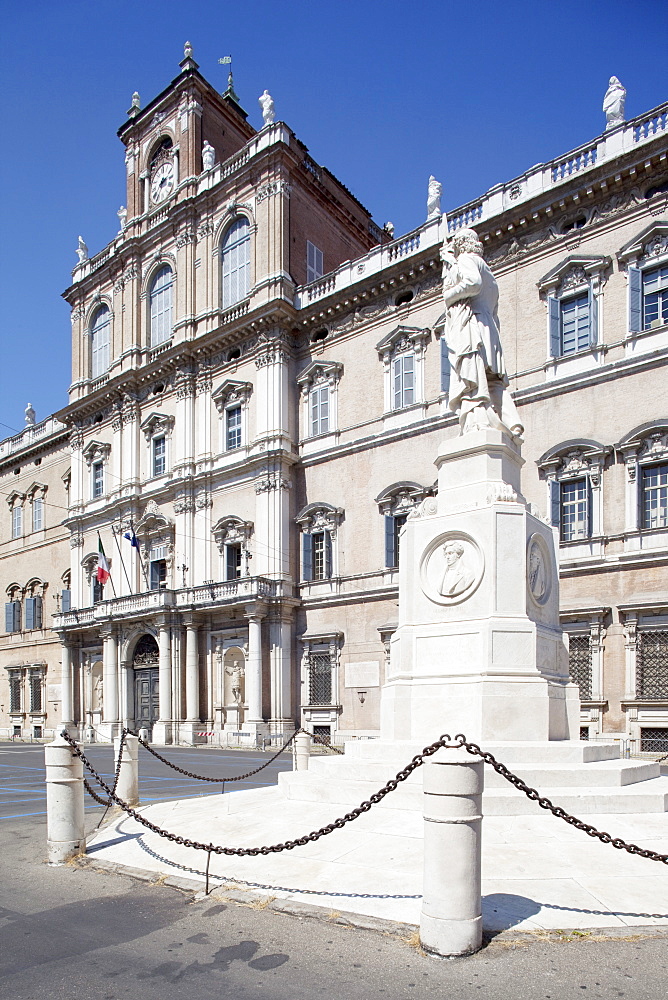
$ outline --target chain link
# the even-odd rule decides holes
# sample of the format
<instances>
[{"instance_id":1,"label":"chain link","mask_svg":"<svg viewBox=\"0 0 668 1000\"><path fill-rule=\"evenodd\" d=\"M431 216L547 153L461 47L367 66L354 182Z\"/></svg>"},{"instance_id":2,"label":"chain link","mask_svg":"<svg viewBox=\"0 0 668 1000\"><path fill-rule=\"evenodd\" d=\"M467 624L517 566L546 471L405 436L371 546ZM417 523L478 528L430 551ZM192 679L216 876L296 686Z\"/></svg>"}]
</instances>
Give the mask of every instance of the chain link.
<instances>
[{"instance_id":1,"label":"chain link","mask_svg":"<svg viewBox=\"0 0 668 1000\"><path fill-rule=\"evenodd\" d=\"M562 808L554 804L512 772L489 752L484 751L475 743L467 741L463 734L458 734L453 741L447 733L413 757L411 761L381 788L345 815L306 835L274 845L251 848L234 848L191 840L165 830L150 821L118 797L113 789L108 786L90 763L81 749L67 732L63 732L63 737L70 745L72 753L81 759L84 765L108 794L109 798L140 824L154 833L176 844L220 855L249 856L267 855L304 846L352 822L391 792L428 758L442 748L451 749L463 749L473 756L479 757L531 800L537 802L539 806L590 836L616 848L641 857L668 864L668 855L645 849L604 832L568 813Z\"/></svg>"},{"instance_id":2,"label":"chain link","mask_svg":"<svg viewBox=\"0 0 668 1000\"><path fill-rule=\"evenodd\" d=\"M126 737L130 731L123 729L121 735L119 750L116 766L113 786L112 790L115 794L118 784L123 757L123 752L126 741ZM111 804L111 799L105 799L97 794L84 776L84 785L85 789L88 793L96 802L109 808Z\"/></svg>"},{"instance_id":3,"label":"chain link","mask_svg":"<svg viewBox=\"0 0 668 1000\"><path fill-rule=\"evenodd\" d=\"M244 774L230 777L226 776L219 778L199 775L182 768L171 762L160 754L141 738L137 737L139 743L155 757L172 769L184 775L193 779L213 783L222 783L242 781L258 773L268 766L289 747L299 733L305 731L301 729L297 729L283 746L270 758L260 766Z\"/></svg>"}]
</instances>

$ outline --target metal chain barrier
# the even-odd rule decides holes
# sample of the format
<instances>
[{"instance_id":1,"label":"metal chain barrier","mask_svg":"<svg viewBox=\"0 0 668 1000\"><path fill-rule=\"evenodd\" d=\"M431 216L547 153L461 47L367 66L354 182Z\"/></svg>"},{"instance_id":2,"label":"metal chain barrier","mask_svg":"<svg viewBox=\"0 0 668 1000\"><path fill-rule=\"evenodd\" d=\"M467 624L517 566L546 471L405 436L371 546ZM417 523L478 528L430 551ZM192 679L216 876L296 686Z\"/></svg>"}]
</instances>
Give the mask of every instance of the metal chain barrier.
<instances>
[{"instance_id":1,"label":"metal chain barrier","mask_svg":"<svg viewBox=\"0 0 668 1000\"><path fill-rule=\"evenodd\" d=\"M289 747L299 733L305 730L297 729L280 749L270 758L260 766L244 774L236 776L212 777L199 775L182 768L171 762L156 751L144 740L138 737L139 744L147 750L155 757L172 769L184 775L193 779L213 783L222 783L242 781L258 773L268 766Z\"/></svg>"},{"instance_id":2,"label":"metal chain barrier","mask_svg":"<svg viewBox=\"0 0 668 1000\"><path fill-rule=\"evenodd\" d=\"M116 767L112 792L115 793L118 784L126 739L129 732L125 727L122 731L118 757ZM90 796L95 801L101 805L106 806L107 810L111 805L111 798L102 798L92 787L84 776L84 788ZM98 828L105 819L106 811L99 823Z\"/></svg>"},{"instance_id":3,"label":"metal chain barrier","mask_svg":"<svg viewBox=\"0 0 668 1000\"><path fill-rule=\"evenodd\" d=\"M320 745L333 752L339 754L345 754L344 749L335 746L329 741L327 737L319 736L311 734L311 738L314 744Z\"/></svg>"},{"instance_id":4,"label":"metal chain barrier","mask_svg":"<svg viewBox=\"0 0 668 1000\"><path fill-rule=\"evenodd\" d=\"M442 748L451 749L463 749L472 755L479 757L529 798L558 818L604 843L638 856L668 864L668 855L645 849L604 832L567 813L521 779L495 758L491 753L483 751L477 744L467 741L463 734L458 734L453 742L448 734L426 747L380 789L345 815L306 835L274 845L250 848L235 848L203 843L166 831L150 821L118 797L104 781L69 734L63 731L63 737L70 745L72 753L79 757L84 765L107 793L109 798L140 824L154 833L176 844L210 853L238 856L256 856L277 853L313 842L356 819L394 790L429 757Z\"/></svg>"}]
</instances>

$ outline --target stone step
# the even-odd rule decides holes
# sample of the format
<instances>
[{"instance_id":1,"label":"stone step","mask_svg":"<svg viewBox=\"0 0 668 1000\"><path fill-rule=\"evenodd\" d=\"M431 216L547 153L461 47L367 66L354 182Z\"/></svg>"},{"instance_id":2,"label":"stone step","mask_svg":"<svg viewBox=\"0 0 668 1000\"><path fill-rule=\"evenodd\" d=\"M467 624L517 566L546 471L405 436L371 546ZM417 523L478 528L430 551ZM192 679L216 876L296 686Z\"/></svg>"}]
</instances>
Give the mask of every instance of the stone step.
<instances>
[{"instance_id":1,"label":"stone step","mask_svg":"<svg viewBox=\"0 0 668 1000\"><path fill-rule=\"evenodd\" d=\"M619 744L614 742L546 741L533 741L519 742L487 742L480 749L491 753L501 761L509 766L520 763L534 764L551 763L577 764L619 759ZM396 771L407 764L414 756L420 753L426 744L413 741L394 741L376 739L372 740L350 740L345 743L345 756L354 759L384 761L392 764Z\"/></svg>"}]
</instances>

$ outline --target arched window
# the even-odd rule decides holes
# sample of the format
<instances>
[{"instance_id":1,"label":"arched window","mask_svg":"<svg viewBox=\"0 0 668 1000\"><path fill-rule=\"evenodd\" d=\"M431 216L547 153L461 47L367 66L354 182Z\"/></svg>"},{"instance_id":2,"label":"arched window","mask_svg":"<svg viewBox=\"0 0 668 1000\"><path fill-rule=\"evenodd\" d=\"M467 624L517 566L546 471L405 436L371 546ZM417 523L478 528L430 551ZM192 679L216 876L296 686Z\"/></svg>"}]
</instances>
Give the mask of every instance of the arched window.
<instances>
[{"instance_id":1,"label":"arched window","mask_svg":"<svg viewBox=\"0 0 668 1000\"><path fill-rule=\"evenodd\" d=\"M239 217L227 230L222 242L222 309L228 308L248 295L250 284L250 225L246 219Z\"/></svg>"},{"instance_id":2,"label":"arched window","mask_svg":"<svg viewBox=\"0 0 668 1000\"><path fill-rule=\"evenodd\" d=\"M110 312L108 306L101 306L95 314L91 327L91 377L96 378L106 372L109 366L110 330Z\"/></svg>"},{"instance_id":3,"label":"arched window","mask_svg":"<svg viewBox=\"0 0 668 1000\"><path fill-rule=\"evenodd\" d=\"M150 346L154 347L170 339L172 335L173 272L169 266L165 265L158 270L151 284L149 293L150 307Z\"/></svg>"}]
</instances>

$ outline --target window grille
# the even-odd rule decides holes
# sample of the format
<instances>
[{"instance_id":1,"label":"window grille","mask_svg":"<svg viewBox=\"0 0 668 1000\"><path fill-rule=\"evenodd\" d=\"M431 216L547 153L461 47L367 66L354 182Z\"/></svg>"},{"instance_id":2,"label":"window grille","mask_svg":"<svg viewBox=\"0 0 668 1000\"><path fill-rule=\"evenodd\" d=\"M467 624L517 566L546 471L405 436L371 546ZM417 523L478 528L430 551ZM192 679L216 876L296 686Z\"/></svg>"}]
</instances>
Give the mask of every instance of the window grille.
<instances>
[{"instance_id":1,"label":"window grille","mask_svg":"<svg viewBox=\"0 0 668 1000\"><path fill-rule=\"evenodd\" d=\"M668 526L668 463L642 468L642 503L641 515L642 527L646 529L654 529Z\"/></svg>"},{"instance_id":2,"label":"window grille","mask_svg":"<svg viewBox=\"0 0 668 1000\"><path fill-rule=\"evenodd\" d=\"M332 703L332 666L329 652L312 652L309 656L309 705L328 705Z\"/></svg>"},{"instance_id":3,"label":"window grille","mask_svg":"<svg viewBox=\"0 0 668 1000\"><path fill-rule=\"evenodd\" d=\"M640 733L640 748L641 752L668 753L668 728L641 728Z\"/></svg>"},{"instance_id":4,"label":"window grille","mask_svg":"<svg viewBox=\"0 0 668 1000\"><path fill-rule=\"evenodd\" d=\"M173 272L169 266L165 265L156 274L151 285L149 297L150 301L150 346L154 347L169 340L172 335Z\"/></svg>"},{"instance_id":5,"label":"window grille","mask_svg":"<svg viewBox=\"0 0 668 1000\"><path fill-rule=\"evenodd\" d=\"M637 633L636 666L636 696L641 699L654 700L668 700L668 630L654 630Z\"/></svg>"},{"instance_id":6,"label":"window grille","mask_svg":"<svg viewBox=\"0 0 668 1000\"><path fill-rule=\"evenodd\" d=\"M40 673L35 672L30 674L30 679L29 683L30 689L30 712L42 712L42 678Z\"/></svg>"},{"instance_id":7,"label":"window grille","mask_svg":"<svg viewBox=\"0 0 668 1000\"><path fill-rule=\"evenodd\" d=\"M319 744L331 745L331 726L325 725L313 725L313 735Z\"/></svg>"},{"instance_id":8,"label":"window grille","mask_svg":"<svg viewBox=\"0 0 668 1000\"><path fill-rule=\"evenodd\" d=\"M560 528L561 540L566 542L587 538L589 534L589 523L588 481L584 478L573 480L568 480L560 482Z\"/></svg>"},{"instance_id":9,"label":"window grille","mask_svg":"<svg viewBox=\"0 0 668 1000\"><path fill-rule=\"evenodd\" d=\"M21 679L19 674L10 674L9 681L10 705L10 712L21 712Z\"/></svg>"},{"instance_id":10,"label":"window grille","mask_svg":"<svg viewBox=\"0 0 668 1000\"><path fill-rule=\"evenodd\" d=\"M106 372L109 366L110 326L110 312L107 306L102 306L95 315L91 328L91 377L96 378Z\"/></svg>"},{"instance_id":11,"label":"window grille","mask_svg":"<svg viewBox=\"0 0 668 1000\"><path fill-rule=\"evenodd\" d=\"M241 406L236 406L226 410L226 450L233 450L242 446L242 417Z\"/></svg>"},{"instance_id":12,"label":"window grille","mask_svg":"<svg viewBox=\"0 0 668 1000\"><path fill-rule=\"evenodd\" d=\"M248 221L244 218L239 218L228 228L222 243L222 305L223 309L230 307L248 295L250 288L250 227Z\"/></svg>"},{"instance_id":13,"label":"window grille","mask_svg":"<svg viewBox=\"0 0 668 1000\"><path fill-rule=\"evenodd\" d=\"M589 726L580 727L580 741L589 741Z\"/></svg>"},{"instance_id":14,"label":"window grille","mask_svg":"<svg viewBox=\"0 0 668 1000\"><path fill-rule=\"evenodd\" d=\"M569 634L569 671L571 678L579 687L581 701L591 700L592 677L591 645L589 634Z\"/></svg>"}]
</instances>

